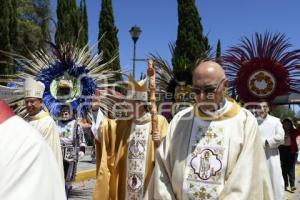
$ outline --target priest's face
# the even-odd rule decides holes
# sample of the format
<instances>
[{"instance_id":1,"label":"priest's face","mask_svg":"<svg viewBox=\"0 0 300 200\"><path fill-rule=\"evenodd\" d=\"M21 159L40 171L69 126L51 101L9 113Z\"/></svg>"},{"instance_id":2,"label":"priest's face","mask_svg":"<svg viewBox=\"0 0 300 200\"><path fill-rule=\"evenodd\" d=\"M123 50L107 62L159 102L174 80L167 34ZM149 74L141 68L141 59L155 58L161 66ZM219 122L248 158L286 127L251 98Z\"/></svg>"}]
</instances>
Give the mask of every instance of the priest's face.
<instances>
[{"instance_id":1,"label":"priest's face","mask_svg":"<svg viewBox=\"0 0 300 200\"><path fill-rule=\"evenodd\" d=\"M263 118L267 118L266 117L268 114L270 110L270 108L268 102L261 102L260 104L262 112L261 111L261 115Z\"/></svg>"},{"instance_id":2,"label":"priest's face","mask_svg":"<svg viewBox=\"0 0 300 200\"><path fill-rule=\"evenodd\" d=\"M25 98L25 106L27 111L30 116L33 116L37 114L41 111L43 104L43 103L42 99L36 98Z\"/></svg>"},{"instance_id":3,"label":"priest's face","mask_svg":"<svg viewBox=\"0 0 300 200\"><path fill-rule=\"evenodd\" d=\"M146 112L145 107L147 104L148 103L143 101L137 100L128 100L129 106L130 108L129 109L131 112L132 117L136 119L142 117L145 112Z\"/></svg>"},{"instance_id":4,"label":"priest's face","mask_svg":"<svg viewBox=\"0 0 300 200\"><path fill-rule=\"evenodd\" d=\"M219 64L210 61L201 63L194 71L193 74L193 85L192 90L195 95L195 99L199 108L203 111L213 111L217 110L224 101L224 95L228 82L226 78L223 70Z\"/></svg>"}]
</instances>

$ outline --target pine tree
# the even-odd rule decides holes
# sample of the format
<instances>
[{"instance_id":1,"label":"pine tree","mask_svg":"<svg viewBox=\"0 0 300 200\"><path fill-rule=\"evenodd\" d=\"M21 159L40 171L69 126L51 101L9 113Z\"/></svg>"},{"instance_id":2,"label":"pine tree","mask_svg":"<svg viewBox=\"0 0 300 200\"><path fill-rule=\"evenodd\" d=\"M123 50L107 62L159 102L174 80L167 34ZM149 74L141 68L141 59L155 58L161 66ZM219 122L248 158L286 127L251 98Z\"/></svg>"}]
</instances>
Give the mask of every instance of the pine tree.
<instances>
[{"instance_id":1,"label":"pine tree","mask_svg":"<svg viewBox=\"0 0 300 200\"><path fill-rule=\"evenodd\" d=\"M15 49L13 48L17 45L18 29L18 9L17 0L11 0L10 20L9 26L10 35L10 42L13 50Z\"/></svg>"},{"instance_id":2,"label":"pine tree","mask_svg":"<svg viewBox=\"0 0 300 200\"><path fill-rule=\"evenodd\" d=\"M57 28L56 32L55 37L56 44L64 44L69 43L73 44L77 43L79 30L78 10L76 4L76 0L58 0L57 9Z\"/></svg>"},{"instance_id":3,"label":"pine tree","mask_svg":"<svg viewBox=\"0 0 300 200\"><path fill-rule=\"evenodd\" d=\"M218 40L216 52L216 59L215 57L216 63L217 61L220 65L221 63L221 55L222 57L221 52L221 44L220 40Z\"/></svg>"},{"instance_id":4,"label":"pine tree","mask_svg":"<svg viewBox=\"0 0 300 200\"><path fill-rule=\"evenodd\" d=\"M172 64L174 68L175 77L180 81L187 81L190 85L191 81L191 73L197 60L200 59L207 58L210 47L207 37L203 35L203 29L201 23L200 24L201 19L195 4L195 0L178 0L178 17L179 23L177 33L177 38L173 56L172 60Z\"/></svg>"},{"instance_id":5,"label":"pine tree","mask_svg":"<svg viewBox=\"0 0 300 200\"><path fill-rule=\"evenodd\" d=\"M49 26L51 13L50 4L50 0L35 0L35 9L38 16L40 20L39 23L41 30L42 37L40 41L39 47L45 49L46 45L46 41L50 41L51 39Z\"/></svg>"},{"instance_id":6,"label":"pine tree","mask_svg":"<svg viewBox=\"0 0 300 200\"><path fill-rule=\"evenodd\" d=\"M0 25L0 50L9 52L11 51L10 34L10 16L11 18L10 12L12 9L11 1L9 0L0 0L0 14L1 12ZM6 56L1 53L0 54L0 75L8 74L11 73L10 61Z\"/></svg>"},{"instance_id":7,"label":"pine tree","mask_svg":"<svg viewBox=\"0 0 300 200\"><path fill-rule=\"evenodd\" d=\"M80 6L78 11L79 19L81 26L79 32L79 37L78 42L80 47L81 47L85 46L88 42L88 18L87 13L86 0L81 0L80 2Z\"/></svg>"},{"instance_id":8,"label":"pine tree","mask_svg":"<svg viewBox=\"0 0 300 200\"><path fill-rule=\"evenodd\" d=\"M111 68L115 70L119 70L120 68L119 51L119 42L117 36L118 30L115 26L114 24L114 20L112 4L111 0L103 0L102 3L99 21L99 33L98 38L100 41L98 45L98 53L103 52L103 63L107 62L113 58L115 56L119 56L108 66ZM121 81L121 76L118 76L117 79ZM101 41L100 39L103 35L104 33L104 36Z\"/></svg>"},{"instance_id":9,"label":"pine tree","mask_svg":"<svg viewBox=\"0 0 300 200\"><path fill-rule=\"evenodd\" d=\"M49 28L50 12L50 0L18 0L18 31L16 44L14 44L13 49L15 52L23 56L30 58L30 53L42 48L42 49L46 49L46 41L50 41L50 32Z\"/></svg>"}]
</instances>

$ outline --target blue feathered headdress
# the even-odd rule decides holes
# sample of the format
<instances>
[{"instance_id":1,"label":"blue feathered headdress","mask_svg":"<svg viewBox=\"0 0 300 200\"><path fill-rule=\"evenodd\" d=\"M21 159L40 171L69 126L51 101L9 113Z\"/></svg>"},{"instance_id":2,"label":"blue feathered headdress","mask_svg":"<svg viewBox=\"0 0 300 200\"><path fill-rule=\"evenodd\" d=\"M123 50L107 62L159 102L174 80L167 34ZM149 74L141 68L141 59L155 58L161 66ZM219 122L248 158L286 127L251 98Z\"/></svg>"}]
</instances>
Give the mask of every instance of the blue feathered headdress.
<instances>
[{"instance_id":1,"label":"blue feathered headdress","mask_svg":"<svg viewBox=\"0 0 300 200\"><path fill-rule=\"evenodd\" d=\"M79 115L84 117L91 106L92 95L95 94L97 88L99 89L108 87L112 87L116 86L113 84L115 77L121 73L120 71L112 71L107 66L116 58L112 58L108 63L100 64L102 60L102 54L93 55L93 48L89 49L87 45L81 49L68 45L59 47L53 44L50 44L50 51L46 53L43 49L31 54L33 59L29 59L19 56L17 58L13 57L18 64L19 69L18 80L14 82L18 85L12 88L0 86L0 93L6 92L6 94L11 91L11 95L4 99L12 105L18 105L17 112L24 111L24 107L20 106L20 102L23 101L22 88L23 81L29 77L42 82L45 86L45 91L43 97L44 104L53 116L58 116L62 105L67 105L71 106L73 111ZM106 94L106 98L102 100L102 104L106 104L105 108L108 108L114 104L114 98L110 98L110 96Z\"/></svg>"}]
</instances>

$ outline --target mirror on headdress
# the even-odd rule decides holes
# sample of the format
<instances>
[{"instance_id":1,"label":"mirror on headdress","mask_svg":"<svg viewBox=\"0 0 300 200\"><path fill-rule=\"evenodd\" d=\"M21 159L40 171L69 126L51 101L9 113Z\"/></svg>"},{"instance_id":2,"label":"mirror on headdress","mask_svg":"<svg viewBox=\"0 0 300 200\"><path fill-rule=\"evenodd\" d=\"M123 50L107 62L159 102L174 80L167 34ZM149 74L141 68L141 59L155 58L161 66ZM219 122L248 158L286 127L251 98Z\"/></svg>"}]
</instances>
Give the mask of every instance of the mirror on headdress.
<instances>
[{"instance_id":1,"label":"mirror on headdress","mask_svg":"<svg viewBox=\"0 0 300 200\"><path fill-rule=\"evenodd\" d=\"M50 87L50 91L52 96L56 99L60 101L67 102L71 102L77 99L80 95L80 82L74 77L65 72L63 75L58 77L51 82Z\"/></svg>"},{"instance_id":2,"label":"mirror on headdress","mask_svg":"<svg viewBox=\"0 0 300 200\"><path fill-rule=\"evenodd\" d=\"M191 85L186 84L186 82L184 81L180 81L182 82L178 82L178 86L176 86L175 91L175 101L178 102L193 102L194 100L191 90Z\"/></svg>"}]
</instances>

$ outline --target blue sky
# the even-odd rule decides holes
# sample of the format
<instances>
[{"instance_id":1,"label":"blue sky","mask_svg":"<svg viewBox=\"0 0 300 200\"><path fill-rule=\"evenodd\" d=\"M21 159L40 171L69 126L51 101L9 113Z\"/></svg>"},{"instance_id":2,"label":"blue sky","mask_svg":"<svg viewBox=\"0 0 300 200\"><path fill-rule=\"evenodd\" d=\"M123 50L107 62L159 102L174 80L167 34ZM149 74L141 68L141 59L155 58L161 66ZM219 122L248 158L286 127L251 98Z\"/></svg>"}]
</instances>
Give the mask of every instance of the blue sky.
<instances>
[{"instance_id":1,"label":"blue sky","mask_svg":"<svg viewBox=\"0 0 300 200\"><path fill-rule=\"evenodd\" d=\"M221 39L222 49L222 53L230 46L237 44L242 36L251 36L255 32L262 32L267 31L285 33L295 48L300 48L300 11L300 0L196 0L196 4L200 15L204 31L208 36L210 44L215 47L218 39ZM146 58L149 53L158 53L163 57L170 62L171 58L168 43L176 41L178 20L177 17L177 0L113 0L113 5L115 21L115 26L119 29L118 36L120 47L120 58L122 68L126 70L132 70L133 44L129 31L132 26L137 25L143 30L137 43L137 58L141 59ZM87 4L89 21L89 41L90 45L94 44L97 40L98 34L98 23L101 6L101 1L97 0L86 0ZM146 70L146 63L138 61L136 63L136 78L139 78L141 72ZM51 0L53 16L56 12L56 0Z\"/></svg>"}]
</instances>

